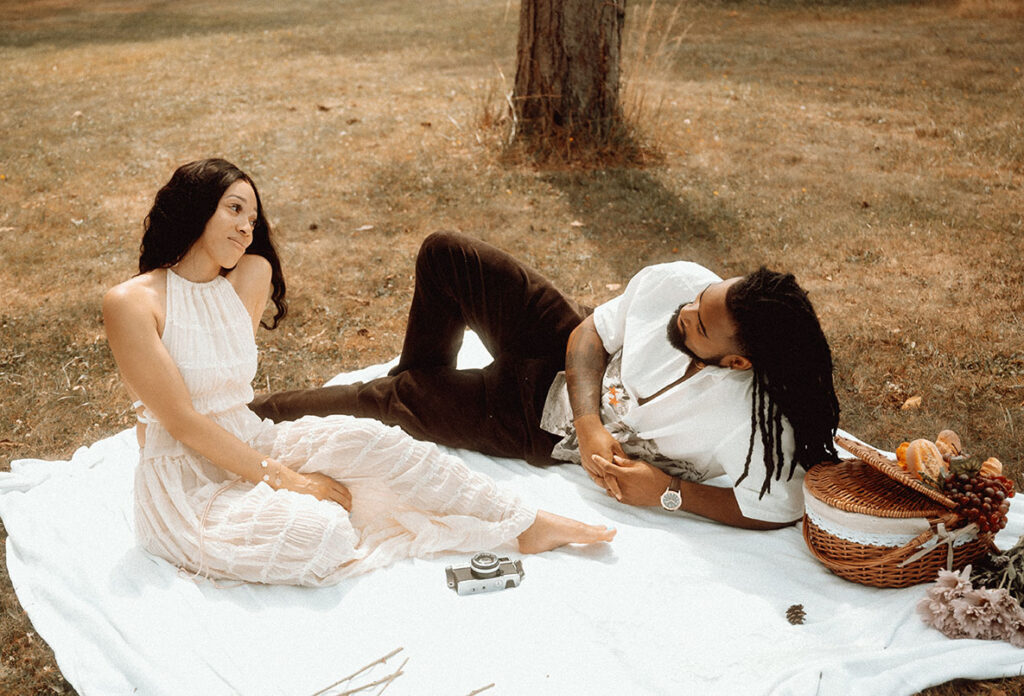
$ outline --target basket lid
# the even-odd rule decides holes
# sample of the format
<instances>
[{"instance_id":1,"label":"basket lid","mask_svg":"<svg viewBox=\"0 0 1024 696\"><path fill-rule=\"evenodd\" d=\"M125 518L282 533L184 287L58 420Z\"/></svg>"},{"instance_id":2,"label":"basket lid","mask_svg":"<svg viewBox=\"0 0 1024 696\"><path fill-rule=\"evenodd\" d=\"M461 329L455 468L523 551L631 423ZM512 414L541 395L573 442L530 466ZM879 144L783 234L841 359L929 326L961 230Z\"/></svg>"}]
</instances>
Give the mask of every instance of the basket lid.
<instances>
[{"instance_id":1,"label":"basket lid","mask_svg":"<svg viewBox=\"0 0 1024 696\"><path fill-rule=\"evenodd\" d=\"M905 471L897 462L886 457L872 447L841 436L835 436L834 441L841 447L852 453L858 458L889 478L924 495L950 509L956 508L956 503L939 491L925 484Z\"/></svg>"},{"instance_id":2,"label":"basket lid","mask_svg":"<svg viewBox=\"0 0 1024 696\"><path fill-rule=\"evenodd\" d=\"M815 498L833 507L845 511L886 518L929 518L940 517L949 513L941 504L909 487L899 484L875 468L858 459L847 459L835 464L819 464L812 467L805 475L804 484L806 491Z\"/></svg>"}]
</instances>

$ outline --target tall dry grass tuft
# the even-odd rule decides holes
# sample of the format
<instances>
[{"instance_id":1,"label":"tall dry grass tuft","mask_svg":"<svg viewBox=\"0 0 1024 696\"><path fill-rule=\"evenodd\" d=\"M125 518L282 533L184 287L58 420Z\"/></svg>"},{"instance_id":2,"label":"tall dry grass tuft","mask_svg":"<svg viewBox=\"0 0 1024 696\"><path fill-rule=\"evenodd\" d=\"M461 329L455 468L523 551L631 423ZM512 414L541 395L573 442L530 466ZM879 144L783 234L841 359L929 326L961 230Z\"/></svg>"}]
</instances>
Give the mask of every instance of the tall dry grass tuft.
<instances>
[{"instance_id":1,"label":"tall dry grass tuft","mask_svg":"<svg viewBox=\"0 0 1024 696\"><path fill-rule=\"evenodd\" d=\"M681 46L690 26L679 29L680 5L675 3L666 16L664 9L658 7L658 0L652 0L646 8L631 8L627 17L626 48L622 69L621 102L624 122L632 138L652 152L658 152L659 135L667 125L669 114L666 103L671 101L670 86L674 65L679 59Z\"/></svg>"},{"instance_id":2,"label":"tall dry grass tuft","mask_svg":"<svg viewBox=\"0 0 1024 696\"><path fill-rule=\"evenodd\" d=\"M474 123L477 131L476 138L480 144L486 143L496 146L499 150L510 146L515 139L517 123L512 101L513 90L502 68L495 62L494 69L496 75L486 80L474 92Z\"/></svg>"}]
</instances>

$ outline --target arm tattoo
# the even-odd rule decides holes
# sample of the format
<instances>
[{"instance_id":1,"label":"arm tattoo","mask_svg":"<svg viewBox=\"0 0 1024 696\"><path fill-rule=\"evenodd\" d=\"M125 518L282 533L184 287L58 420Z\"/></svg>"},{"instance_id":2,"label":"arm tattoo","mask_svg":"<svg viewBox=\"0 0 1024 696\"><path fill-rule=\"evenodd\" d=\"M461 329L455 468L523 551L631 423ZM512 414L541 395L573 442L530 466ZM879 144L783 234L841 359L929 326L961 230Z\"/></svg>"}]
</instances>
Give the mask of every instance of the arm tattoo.
<instances>
[{"instance_id":1,"label":"arm tattoo","mask_svg":"<svg viewBox=\"0 0 1024 696\"><path fill-rule=\"evenodd\" d=\"M570 403L574 418L579 418L585 415L600 414L602 381L609 357L591 318L577 327L570 336L567 346L566 361L566 378Z\"/></svg>"}]
</instances>

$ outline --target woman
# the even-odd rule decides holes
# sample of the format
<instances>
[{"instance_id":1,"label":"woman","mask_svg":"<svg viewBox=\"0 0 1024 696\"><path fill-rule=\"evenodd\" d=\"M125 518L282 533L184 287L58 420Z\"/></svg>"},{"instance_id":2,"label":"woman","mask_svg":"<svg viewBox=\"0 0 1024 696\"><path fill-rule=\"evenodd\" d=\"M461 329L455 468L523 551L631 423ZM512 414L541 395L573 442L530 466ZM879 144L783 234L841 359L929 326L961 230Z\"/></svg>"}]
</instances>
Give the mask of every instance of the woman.
<instances>
[{"instance_id":1,"label":"woman","mask_svg":"<svg viewBox=\"0 0 1024 696\"><path fill-rule=\"evenodd\" d=\"M415 441L399 429L348 416L312 417L276 424L262 420L248 409L257 357L254 335L269 298L276 306L270 329L286 315L284 278L256 188L250 177L225 160L209 159L182 165L159 192L146 220L137 276L109 290L102 311L108 340L128 391L136 401L141 455L135 478L135 528L145 549L199 575L265 583L320 585L406 557L441 551L492 548L515 539L522 553L542 552L564 544L611 541L615 531L531 509L432 444Z\"/></svg>"}]
</instances>

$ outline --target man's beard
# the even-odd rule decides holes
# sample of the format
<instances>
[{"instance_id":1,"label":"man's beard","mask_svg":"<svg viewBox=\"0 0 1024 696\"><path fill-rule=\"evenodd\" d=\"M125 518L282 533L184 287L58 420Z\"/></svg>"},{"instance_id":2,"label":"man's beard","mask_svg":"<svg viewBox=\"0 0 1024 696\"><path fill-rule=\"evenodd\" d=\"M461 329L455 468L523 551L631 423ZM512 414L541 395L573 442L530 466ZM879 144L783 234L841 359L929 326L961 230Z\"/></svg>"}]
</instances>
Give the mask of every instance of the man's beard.
<instances>
[{"instance_id":1,"label":"man's beard","mask_svg":"<svg viewBox=\"0 0 1024 696\"><path fill-rule=\"evenodd\" d=\"M714 359L703 358L688 348L685 342L685 334L679 325L678 319L682 308L688 303L682 303L671 316L667 326L666 335L667 339L672 346L685 354L695 361L703 363L705 365L718 365L725 356L720 356Z\"/></svg>"}]
</instances>

